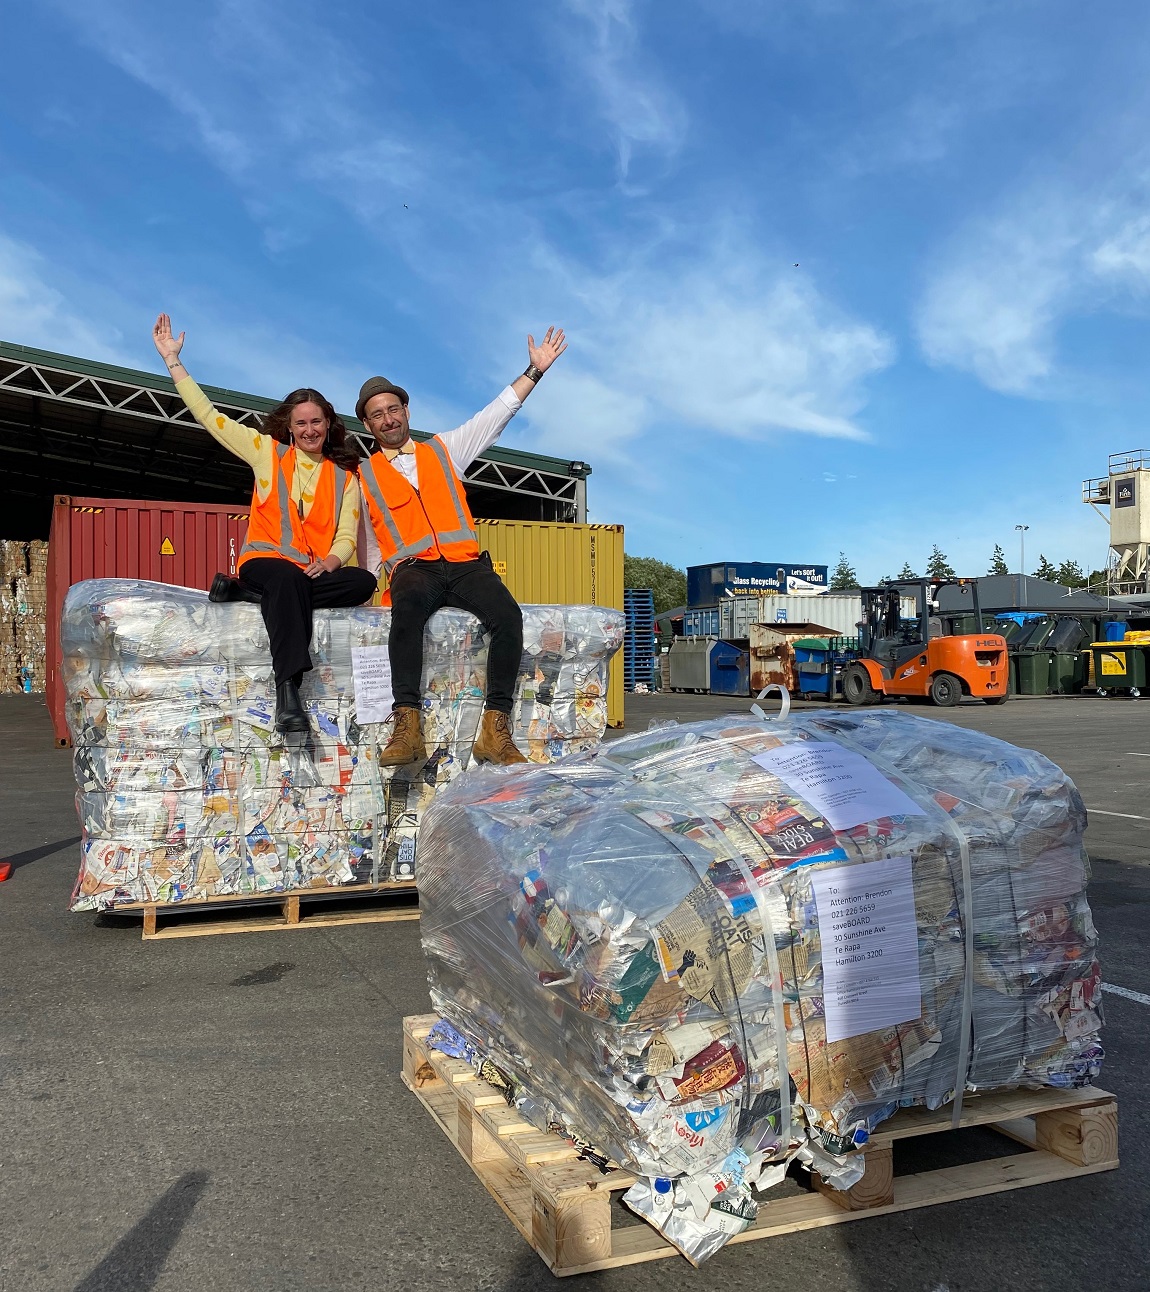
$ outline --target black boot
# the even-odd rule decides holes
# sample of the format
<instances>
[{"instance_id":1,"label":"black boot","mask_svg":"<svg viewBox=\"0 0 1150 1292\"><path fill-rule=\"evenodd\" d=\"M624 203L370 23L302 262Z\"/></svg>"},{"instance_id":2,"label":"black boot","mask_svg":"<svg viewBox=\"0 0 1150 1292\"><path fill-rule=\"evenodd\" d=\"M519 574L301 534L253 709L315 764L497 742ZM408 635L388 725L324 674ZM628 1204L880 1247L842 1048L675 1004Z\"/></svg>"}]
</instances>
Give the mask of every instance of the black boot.
<instances>
[{"instance_id":1,"label":"black boot","mask_svg":"<svg viewBox=\"0 0 1150 1292\"><path fill-rule=\"evenodd\" d=\"M277 684L276 693L276 704L275 727L277 731L289 733L306 732L309 728L307 716L301 702L297 684L293 679Z\"/></svg>"},{"instance_id":2,"label":"black boot","mask_svg":"<svg viewBox=\"0 0 1150 1292\"><path fill-rule=\"evenodd\" d=\"M243 585L239 579L231 577L223 573L217 573L214 577L208 596L210 601L214 603L221 603L241 601L259 604L262 596L257 592Z\"/></svg>"}]
</instances>

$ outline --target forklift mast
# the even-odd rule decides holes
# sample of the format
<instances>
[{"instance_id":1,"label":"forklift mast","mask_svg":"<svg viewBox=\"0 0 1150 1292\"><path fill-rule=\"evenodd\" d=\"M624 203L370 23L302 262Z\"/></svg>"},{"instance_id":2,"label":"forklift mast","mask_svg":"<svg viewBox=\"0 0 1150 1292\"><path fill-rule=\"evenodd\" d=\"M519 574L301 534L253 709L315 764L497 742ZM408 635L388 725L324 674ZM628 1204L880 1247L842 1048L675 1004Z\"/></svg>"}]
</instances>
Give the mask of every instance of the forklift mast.
<instances>
[{"instance_id":1,"label":"forklift mast","mask_svg":"<svg viewBox=\"0 0 1150 1292\"><path fill-rule=\"evenodd\" d=\"M925 643L931 639L930 628L931 610L937 606L937 592L945 586L954 586L971 591L977 632L983 632L983 627L977 579L962 578L935 580L923 577L918 579L890 580L878 586L860 589L863 603L863 619L860 625L860 646L864 655L871 655L878 639L899 635L904 629L901 608L902 589L912 589L915 595L918 614L918 641Z\"/></svg>"}]
</instances>

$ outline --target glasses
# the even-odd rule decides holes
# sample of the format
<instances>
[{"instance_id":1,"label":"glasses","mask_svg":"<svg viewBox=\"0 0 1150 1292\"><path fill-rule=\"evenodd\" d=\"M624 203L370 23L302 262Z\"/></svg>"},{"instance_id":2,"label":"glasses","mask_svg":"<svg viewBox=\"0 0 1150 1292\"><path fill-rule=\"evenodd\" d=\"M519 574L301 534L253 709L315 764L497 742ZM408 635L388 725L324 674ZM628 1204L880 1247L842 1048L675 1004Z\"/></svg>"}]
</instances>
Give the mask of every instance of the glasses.
<instances>
[{"instance_id":1,"label":"glasses","mask_svg":"<svg viewBox=\"0 0 1150 1292\"><path fill-rule=\"evenodd\" d=\"M375 423L386 418L389 419L402 414L407 410L403 404L396 404L381 409L377 409L368 414L365 420L369 423Z\"/></svg>"}]
</instances>

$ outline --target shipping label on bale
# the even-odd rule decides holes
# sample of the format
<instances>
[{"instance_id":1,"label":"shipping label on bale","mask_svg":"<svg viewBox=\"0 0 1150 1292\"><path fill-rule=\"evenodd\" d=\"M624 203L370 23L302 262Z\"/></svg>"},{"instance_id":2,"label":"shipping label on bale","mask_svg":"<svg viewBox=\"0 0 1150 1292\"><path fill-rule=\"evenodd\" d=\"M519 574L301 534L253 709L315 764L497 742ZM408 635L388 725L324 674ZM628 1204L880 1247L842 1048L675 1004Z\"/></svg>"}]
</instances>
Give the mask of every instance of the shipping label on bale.
<instances>
[{"instance_id":1,"label":"shipping label on bale","mask_svg":"<svg viewBox=\"0 0 1150 1292\"><path fill-rule=\"evenodd\" d=\"M780 779L802 799L811 804L833 830L847 830L864 823L887 817L925 815L925 811L861 755L832 742L807 742L803 741L756 755L753 761Z\"/></svg>"},{"instance_id":2,"label":"shipping label on bale","mask_svg":"<svg viewBox=\"0 0 1150 1292\"><path fill-rule=\"evenodd\" d=\"M392 678L388 648L384 646L352 647L351 654L357 721L361 725L386 721L391 715L393 703Z\"/></svg>"},{"instance_id":3,"label":"shipping label on bale","mask_svg":"<svg viewBox=\"0 0 1150 1292\"><path fill-rule=\"evenodd\" d=\"M824 1005L828 1043L918 1019L922 1009L919 967L917 926L910 857L896 857L850 866L834 866L811 875L823 948Z\"/></svg>"}]
</instances>

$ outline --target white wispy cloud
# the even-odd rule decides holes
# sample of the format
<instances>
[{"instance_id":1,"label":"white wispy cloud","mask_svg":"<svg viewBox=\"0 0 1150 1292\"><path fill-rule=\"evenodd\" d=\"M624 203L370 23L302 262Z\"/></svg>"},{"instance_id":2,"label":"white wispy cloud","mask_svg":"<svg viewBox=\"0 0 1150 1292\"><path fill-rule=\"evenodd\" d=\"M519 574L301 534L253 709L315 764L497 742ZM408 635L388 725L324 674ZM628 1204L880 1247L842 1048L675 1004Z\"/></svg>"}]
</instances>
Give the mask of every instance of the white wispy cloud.
<instances>
[{"instance_id":1,"label":"white wispy cloud","mask_svg":"<svg viewBox=\"0 0 1150 1292\"><path fill-rule=\"evenodd\" d=\"M806 0L800 5L787 0L694 0L694 7L722 28L783 43L799 37L809 40L809 31L830 20L851 37L857 32L857 21L874 24L890 42L905 41L940 31L951 32L976 25L1001 9L990 0L964 0L960 5L951 0ZM1036 4L1039 0L1017 0L1016 8Z\"/></svg>"},{"instance_id":2,"label":"white wispy cloud","mask_svg":"<svg viewBox=\"0 0 1150 1292\"><path fill-rule=\"evenodd\" d=\"M97 307L89 314L77 309L67 293L52 282L52 268L39 252L25 243L14 240L0 233L0 337L29 346L116 363L126 363L122 334Z\"/></svg>"},{"instance_id":3,"label":"white wispy cloud","mask_svg":"<svg viewBox=\"0 0 1150 1292\"><path fill-rule=\"evenodd\" d=\"M274 238L290 240L275 212L282 193L302 181L324 184L315 194L342 201L364 219L375 218L384 202L394 205L394 194L411 194L436 154L382 126L357 49L304 8L261 0L227 0L181 12L182 40L174 44L169 31L152 21L152 11L137 0L107 0L98 7L73 0L55 0L79 35L116 67L152 91L187 123L194 143L244 195L253 216Z\"/></svg>"},{"instance_id":4,"label":"white wispy cloud","mask_svg":"<svg viewBox=\"0 0 1150 1292\"><path fill-rule=\"evenodd\" d=\"M1118 224L1089 255L1088 266L1101 280L1115 281L1134 293L1140 294L1150 286L1150 216L1139 211L1120 218Z\"/></svg>"},{"instance_id":5,"label":"white wispy cloud","mask_svg":"<svg viewBox=\"0 0 1150 1292\"><path fill-rule=\"evenodd\" d=\"M579 85L593 91L595 106L611 133L621 176L627 178L637 148L668 156L680 148L688 123L685 106L643 54L636 4L631 0L564 0L566 10L576 18L576 24L560 23L558 42ZM652 11L656 22L660 19L661 11L657 7Z\"/></svg>"},{"instance_id":6,"label":"white wispy cloud","mask_svg":"<svg viewBox=\"0 0 1150 1292\"><path fill-rule=\"evenodd\" d=\"M992 389L1009 394L1029 396L1049 394L1072 375L1073 365L1058 353L1059 330L1069 318L1112 308L1143 309L1150 282L1150 221L1144 214L1150 171L1144 162L1133 164L1105 188L1068 174L1031 184L1008 198L996 214L972 219L956 233L935 259L916 313L917 335L928 360L970 373Z\"/></svg>"},{"instance_id":7,"label":"white wispy cloud","mask_svg":"<svg viewBox=\"0 0 1150 1292\"><path fill-rule=\"evenodd\" d=\"M860 440L867 379L893 362L894 346L879 330L834 304L805 272L771 265L752 239L720 228L686 229L665 213L648 221L648 233L600 229L581 253L556 248L544 221L514 197L487 196L466 159L450 160L442 146L424 149L413 127L382 129L357 52L305 10L261 0L232 0L189 15L185 48L172 49L135 0L111 0L99 7L61 0L80 30L110 61L162 97L185 120L197 145L244 194L271 238L290 241L293 231L276 213L275 194L283 176L330 179L339 199L369 231L398 195L437 193L436 207L453 212L388 235L424 283L424 316L449 310L461 349L491 345L493 370L503 374L506 358L494 359L493 337L518 351L520 330L543 310L578 333L576 345L528 408L538 448L625 461L638 439L657 430L670 436L701 431L750 441L785 433ZM646 53L640 19L658 16L625 0L565 0L564 57L587 88L617 150L622 173L640 148L669 159L686 129L685 111ZM230 357L206 334L203 341L229 370L250 371L257 390L310 382L345 402L357 387L348 367L324 361L322 347L276 345L274 330L255 319L225 329L236 348ZM569 408L578 410L578 440L573 449ZM196 294L184 294L194 316Z\"/></svg>"},{"instance_id":8,"label":"white wispy cloud","mask_svg":"<svg viewBox=\"0 0 1150 1292\"><path fill-rule=\"evenodd\" d=\"M561 420L560 409L575 408L585 453L617 458L631 452L631 443L654 431L663 445L704 434L759 442L787 432L860 441L868 437L856 418L865 401L867 379L894 362L894 344L879 330L836 306L800 271L773 266L744 239L720 229L673 256L665 247L615 275L596 274L585 264L567 263L573 353L555 369L555 387L544 408L530 406L529 419L541 431L541 447L561 436L570 445L570 420Z\"/></svg>"},{"instance_id":9,"label":"white wispy cloud","mask_svg":"<svg viewBox=\"0 0 1150 1292\"><path fill-rule=\"evenodd\" d=\"M149 337L154 313L139 297L164 293L159 283L140 284L137 291L127 291L113 264L103 272L80 274L66 270L38 250L0 231L0 338L24 345L154 372L164 371ZM338 359L275 321L255 319L239 311L223 312L216 300L184 290L171 292L180 299L173 325L188 334L184 354L189 370L204 384L222 386L274 398L304 384L322 389L341 409L353 410L358 386L365 375L357 365Z\"/></svg>"}]
</instances>

